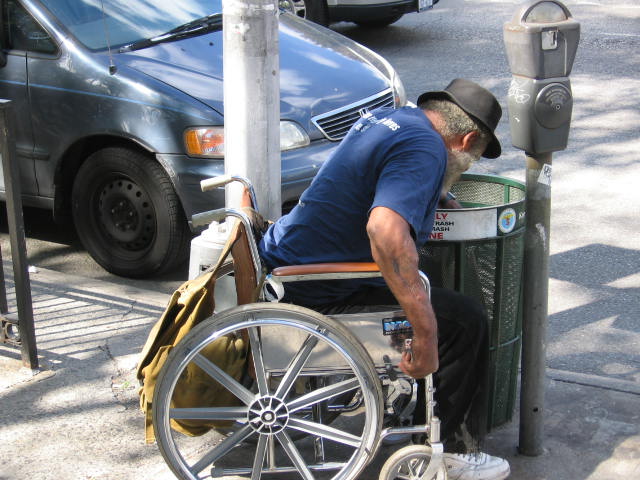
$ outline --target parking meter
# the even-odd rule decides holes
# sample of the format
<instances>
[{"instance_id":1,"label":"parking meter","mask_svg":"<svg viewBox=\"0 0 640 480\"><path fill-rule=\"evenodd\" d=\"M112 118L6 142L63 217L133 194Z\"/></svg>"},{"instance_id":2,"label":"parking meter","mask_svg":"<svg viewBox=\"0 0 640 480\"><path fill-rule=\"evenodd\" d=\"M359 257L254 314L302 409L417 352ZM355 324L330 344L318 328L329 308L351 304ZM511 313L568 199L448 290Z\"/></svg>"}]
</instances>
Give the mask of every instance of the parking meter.
<instances>
[{"instance_id":1,"label":"parking meter","mask_svg":"<svg viewBox=\"0 0 640 480\"><path fill-rule=\"evenodd\" d=\"M569 76L578 46L580 26L563 4L555 0L527 1L518 10L510 22L504 25L504 41L511 71L513 75L508 97L508 106L512 140L514 146L532 154L562 150L566 148L573 104Z\"/></svg>"},{"instance_id":2,"label":"parking meter","mask_svg":"<svg viewBox=\"0 0 640 480\"><path fill-rule=\"evenodd\" d=\"M513 78L509 90L509 121L513 146L525 151L527 166L526 180L522 318L522 349L520 403L520 441L518 448L521 454L536 456L544 451L542 445L545 413L544 404L546 333L548 321L549 253L551 206L551 152L566 149L573 104L569 79L580 36L580 25L563 4L555 0L529 0L520 6L511 21L504 24L504 41Z\"/></svg>"},{"instance_id":3,"label":"parking meter","mask_svg":"<svg viewBox=\"0 0 640 480\"><path fill-rule=\"evenodd\" d=\"M522 454L536 456L543 452L542 442L545 413L544 409L546 332L548 321L548 297L552 152L566 149L573 103L569 78L579 39L579 23L573 20L567 8L557 0L529 0L519 7L512 20L504 24L504 40L509 63L513 76L508 95L509 118L513 145L525 151L527 167L526 176L524 252L523 262L522 339L519 450Z\"/></svg>"}]
</instances>

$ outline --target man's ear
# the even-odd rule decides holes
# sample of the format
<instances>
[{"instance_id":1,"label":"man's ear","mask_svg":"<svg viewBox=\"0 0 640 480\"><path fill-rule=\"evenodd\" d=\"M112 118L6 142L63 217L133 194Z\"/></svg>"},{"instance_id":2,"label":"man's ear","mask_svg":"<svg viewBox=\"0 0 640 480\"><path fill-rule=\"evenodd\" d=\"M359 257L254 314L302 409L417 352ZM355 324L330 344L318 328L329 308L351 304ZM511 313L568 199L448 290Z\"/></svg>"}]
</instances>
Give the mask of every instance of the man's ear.
<instances>
[{"instance_id":1,"label":"man's ear","mask_svg":"<svg viewBox=\"0 0 640 480\"><path fill-rule=\"evenodd\" d=\"M462 137L461 143L462 145L462 151L467 152L471 150L474 146L479 137L478 131L471 131Z\"/></svg>"}]
</instances>

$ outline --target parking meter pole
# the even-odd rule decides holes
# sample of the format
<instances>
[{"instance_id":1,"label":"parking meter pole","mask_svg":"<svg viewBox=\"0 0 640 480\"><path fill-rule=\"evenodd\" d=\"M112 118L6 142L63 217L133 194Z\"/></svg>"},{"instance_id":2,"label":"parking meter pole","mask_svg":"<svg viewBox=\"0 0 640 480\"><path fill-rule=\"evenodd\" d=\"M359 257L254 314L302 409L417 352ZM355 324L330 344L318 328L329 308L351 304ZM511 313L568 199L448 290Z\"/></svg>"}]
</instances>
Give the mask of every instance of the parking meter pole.
<instances>
[{"instance_id":1,"label":"parking meter pole","mask_svg":"<svg viewBox=\"0 0 640 480\"><path fill-rule=\"evenodd\" d=\"M543 452L545 375L546 363L546 342L548 303L548 272L550 231L551 167L552 153L534 155L527 154L526 199L526 222L524 256L522 344L519 450L523 455L536 456Z\"/></svg>"},{"instance_id":2,"label":"parking meter pole","mask_svg":"<svg viewBox=\"0 0 640 480\"><path fill-rule=\"evenodd\" d=\"M224 80L225 173L241 175L250 179L255 188L259 208L265 218L276 219L281 215L280 107L278 20L278 8L276 0L222 0L224 41L223 58ZM226 187L226 205L234 207L239 206L243 188L235 182Z\"/></svg>"}]
</instances>

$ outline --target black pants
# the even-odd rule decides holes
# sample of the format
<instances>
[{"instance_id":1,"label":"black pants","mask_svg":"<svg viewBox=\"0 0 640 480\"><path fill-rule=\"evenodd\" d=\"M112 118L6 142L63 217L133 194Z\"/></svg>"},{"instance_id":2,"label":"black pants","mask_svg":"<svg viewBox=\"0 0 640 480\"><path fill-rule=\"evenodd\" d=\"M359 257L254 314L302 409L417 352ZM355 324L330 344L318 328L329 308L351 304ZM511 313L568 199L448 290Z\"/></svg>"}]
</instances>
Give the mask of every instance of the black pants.
<instances>
[{"instance_id":1,"label":"black pants","mask_svg":"<svg viewBox=\"0 0 640 480\"><path fill-rule=\"evenodd\" d=\"M444 442L446 451L464 452L470 446L461 444L458 434L464 424L477 446L486 431L487 400L485 391L488 356L488 336L487 317L481 305L471 298L450 290L438 288L431 288L431 302L437 319L438 335L439 370L434 374L435 396L437 403L436 412L441 421L441 435ZM379 310L381 306L397 305L397 301L387 287L366 287L337 304L310 307L324 314L354 313ZM425 407L424 388L418 389L418 401L414 418L414 424L425 424Z\"/></svg>"}]
</instances>

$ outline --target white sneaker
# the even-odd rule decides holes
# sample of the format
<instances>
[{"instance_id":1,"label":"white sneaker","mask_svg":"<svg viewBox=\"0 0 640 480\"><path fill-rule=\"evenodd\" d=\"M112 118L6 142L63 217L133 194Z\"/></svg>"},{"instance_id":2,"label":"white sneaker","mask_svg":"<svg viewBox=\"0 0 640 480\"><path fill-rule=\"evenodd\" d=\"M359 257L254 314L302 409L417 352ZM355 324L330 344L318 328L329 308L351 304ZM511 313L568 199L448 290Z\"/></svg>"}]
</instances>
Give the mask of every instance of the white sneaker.
<instances>
[{"instance_id":1,"label":"white sneaker","mask_svg":"<svg viewBox=\"0 0 640 480\"><path fill-rule=\"evenodd\" d=\"M443 458L448 471L448 480L502 480L508 477L510 473L510 467L508 462L504 459L479 452L480 453L462 454L444 453Z\"/></svg>"}]
</instances>

